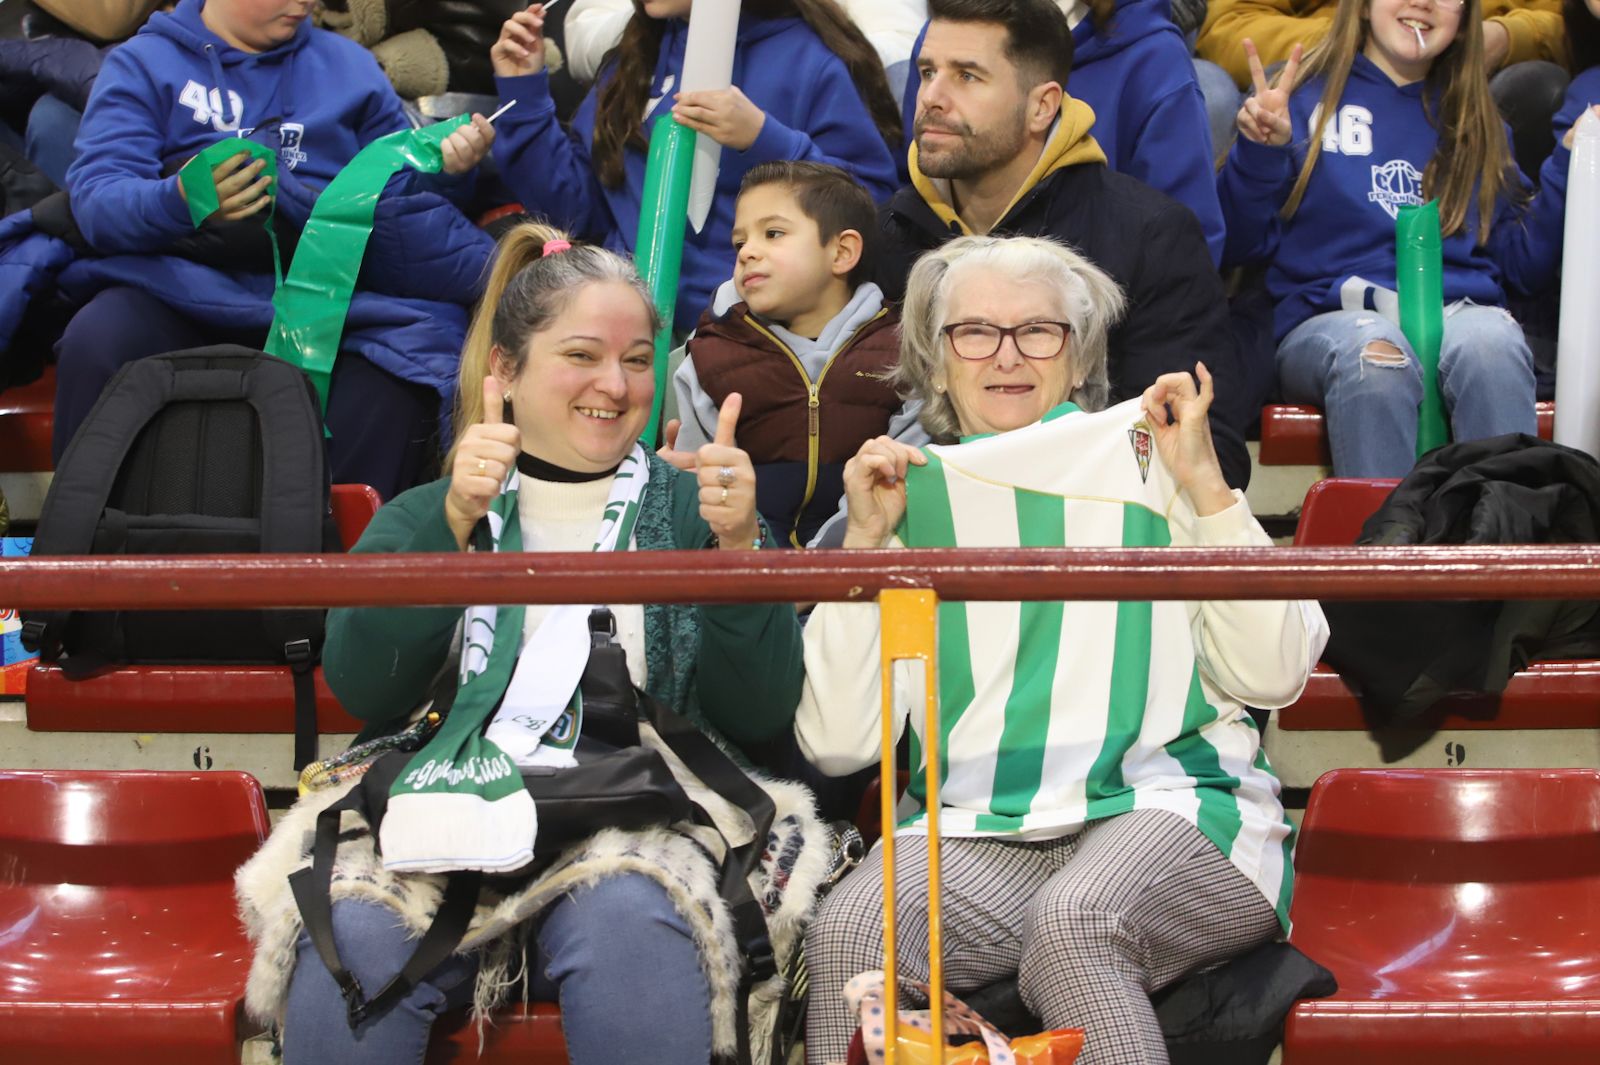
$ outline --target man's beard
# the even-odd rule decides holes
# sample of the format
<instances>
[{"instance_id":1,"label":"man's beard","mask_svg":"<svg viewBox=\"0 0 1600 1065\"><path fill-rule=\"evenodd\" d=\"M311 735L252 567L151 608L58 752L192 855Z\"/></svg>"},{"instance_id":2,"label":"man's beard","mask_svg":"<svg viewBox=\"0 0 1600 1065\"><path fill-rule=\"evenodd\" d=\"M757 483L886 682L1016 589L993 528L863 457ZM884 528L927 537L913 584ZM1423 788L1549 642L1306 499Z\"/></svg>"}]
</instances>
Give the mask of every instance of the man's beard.
<instances>
[{"instance_id":1,"label":"man's beard","mask_svg":"<svg viewBox=\"0 0 1600 1065\"><path fill-rule=\"evenodd\" d=\"M1019 107L1010 122L997 122L980 134L965 123L948 124L930 121L926 114L919 115L914 127L918 148L918 167L924 175L933 178L963 180L974 178L1001 167L1015 158L1026 142L1025 105ZM929 127L957 135L959 139L930 154L923 143L922 135Z\"/></svg>"}]
</instances>

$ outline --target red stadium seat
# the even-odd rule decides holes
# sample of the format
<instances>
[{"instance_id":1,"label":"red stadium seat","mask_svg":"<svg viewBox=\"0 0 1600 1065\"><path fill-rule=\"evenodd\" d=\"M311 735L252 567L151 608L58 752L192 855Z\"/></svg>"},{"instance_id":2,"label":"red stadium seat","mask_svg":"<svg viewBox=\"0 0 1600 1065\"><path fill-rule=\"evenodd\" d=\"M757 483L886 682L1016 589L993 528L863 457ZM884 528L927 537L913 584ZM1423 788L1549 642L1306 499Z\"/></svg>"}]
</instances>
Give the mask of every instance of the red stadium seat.
<instances>
[{"instance_id":1,"label":"red stadium seat","mask_svg":"<svg viewBox=\"0 0 1600 1065\"><path fill-rule=\"evenodd\" d=\"M1296 851L1291 941L1334 973L1340 988L1332 998L1297 1003L1287 1022L1284 1065L1485 1065L1509 1062L1570 1065L1600 1061L1600 838L1600 772L1568 770L1337 770L1319 779L1311 795Z\"/></svg>"},{"instance_id":2,"label":"red stadium seat","mask_svg":"<svg viewBox=\"0 0 1600 1065\"><path fill-rule=\"evenodd\" d=\"M440 1021L435 1027L425 1061L426 1065L567 1065L568 1060L559 1009L554 1004L534 1003L525 1009L520 1005L499 1012L485 1031L482 1057L478 1057L478 1031L464 1012Z\"/></svg>"},{"instance_id":3,"label":"red stadium seat","mask_svg":"<svg viewBox=\"0 0 1600 1065\"><path fill-rule=\"evenodd\" d=\"M1301 405L1271 405L1262 409L1259 460L1261 465L1306 465L1328 467L1332 465L1324 417L1318 408ZM1542 439L1553 439L1554 403L1546 401L1537 403L1538 433Z\"/></svg>"},{"instance_id":4,"label":"red stadium seat","mask_svg":"<svg viewBox=\"0 0 1600 1065\"><path fill-rule=\"evenodd\" d=\"M1590 739L1600 727L1600 661L1540 661L1513 675L1502 695L1452 694L1402 731L1415 737L1434 736L1431 742L1412 751L1405 742L1387 746L1407 751L1408 765L1499 766L1588 765L1600 757L1600 747ZM1319 664L1297 703L1275 712L1268 727L1269 755L1287 787L1307 787L1323 770L1340 766L1387 764L1394 759L1380 756L1386 742L1371 740L1361 703L1337 672ZM1313 486L1306 495L1294 541L1296 546L1339 546L1353 544L1365 522L1398 482L1393 480L1326 479Z\"/></svg>"},{"instance_id":5,"label":"red stadium seat","mask_svg":"<svg viewBox=\"0 0 1600 1065\"><path fill-rule=\"evenodd\" d=\"M28 473L53 470L51 447L55 393L55 369L51 365L34 383L7 388L0 392L0 473Z\"/></svg>"},{"instance_id":6,"label":"red stadium seat","mask_svg":"<svg viewBox=\"0 0 1600 1065\"><path fill-rule=\"evenodd\" d=\"M28 672L27 725L33 731L117 732L294 733L293 678L287 666L128 666L77 682L67 679L58 665L37 665ZM365 485L334 485L331 497L334 517L346 549L354 544L382 503L376 491ZM319 732L339 734L358 732L362 723L346 714L324 682L320 668L316 671Z\"/></svg>"},{"instance_id":7,"label":"red stadium seat","mask_svg":"<svg viewBox=\"0 0 1600 1065\"><path fill-rule=\"evenodd\" d=\"M247 774L0 770L0 1061L25 1065L238 1065L241 1041L254 1032L242 1026L242 999L251 953L235 910L233 872L266 838L269 824L262 790Z\"/></svg>"}]
</instances>

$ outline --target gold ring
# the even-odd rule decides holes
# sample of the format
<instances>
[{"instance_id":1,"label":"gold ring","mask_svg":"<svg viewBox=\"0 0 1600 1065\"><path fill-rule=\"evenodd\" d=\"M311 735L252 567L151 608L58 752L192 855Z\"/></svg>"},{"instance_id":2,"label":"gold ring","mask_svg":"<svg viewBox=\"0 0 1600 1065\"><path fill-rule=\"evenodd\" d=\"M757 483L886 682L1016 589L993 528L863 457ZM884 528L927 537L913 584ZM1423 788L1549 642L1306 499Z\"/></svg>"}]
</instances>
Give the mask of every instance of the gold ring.
<instances>
[{"instance_id":1,"label":"gold ring","mask_svg":"<svg viewBox=\"0 0 1600 1065\"><path fill-rule=\"evenodd\" d=\"M729 491L725 486L721 488L721 496L719 501L719 505L726 505L728 501Z\"/></svg>"},{"instance_id":2,"label":"gold ring","mask_svg":"<svg viewBox=\"0 0 1600 1065\"><path fill-rule=\"evenodd\" d=\"M480 458L477 462L477 471L481 474L486 472L488 467L487 460Z\"/></svg>"}]
</instances>

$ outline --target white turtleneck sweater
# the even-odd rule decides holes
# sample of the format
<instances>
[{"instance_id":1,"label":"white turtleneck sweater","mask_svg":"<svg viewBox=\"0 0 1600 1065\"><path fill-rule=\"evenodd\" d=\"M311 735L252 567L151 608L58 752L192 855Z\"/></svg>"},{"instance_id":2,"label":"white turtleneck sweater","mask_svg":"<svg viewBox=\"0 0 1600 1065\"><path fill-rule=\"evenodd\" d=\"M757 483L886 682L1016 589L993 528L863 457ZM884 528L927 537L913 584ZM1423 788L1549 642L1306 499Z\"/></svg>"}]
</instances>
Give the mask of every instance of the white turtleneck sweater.
<instances>
[{"instance_id":1,"label":"white turtleneck sweater","mask_svg":"<svg viewBox=\"0 0 1600 1065\"><path fill-rule=\"evenodd\" d=\"M552 552L592 552L613 481L611 477L581 483L564 483L538 480L525 475L521 479L518 499L520 524L524 550ZM636 686L644 687L647 674L643 608L640 604L609 605L616 620L619 641L626 653L630 676ZM547 605L527 605L525 613L523 639L528 640L552 608ZM636 549L630 541L627 550Z\"/></svg>"}]
</instances>

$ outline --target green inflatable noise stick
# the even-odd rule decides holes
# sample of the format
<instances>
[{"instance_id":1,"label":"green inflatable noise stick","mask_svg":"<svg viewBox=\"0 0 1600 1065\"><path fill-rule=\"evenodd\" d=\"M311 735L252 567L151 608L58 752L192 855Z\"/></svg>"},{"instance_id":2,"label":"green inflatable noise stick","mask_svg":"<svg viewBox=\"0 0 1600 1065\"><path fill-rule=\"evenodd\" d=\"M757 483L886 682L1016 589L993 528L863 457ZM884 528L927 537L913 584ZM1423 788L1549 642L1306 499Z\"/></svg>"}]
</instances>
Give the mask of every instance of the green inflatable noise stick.
<instances>
[{"instance_id":1,"label":"green inflatable noise stick","mask_svg":"<svg viewBox=\"0 0 1600 1065\"><path fill-rule=\"evenodd\" d=\"M368 144L340 171L318 197L302 234L289 273L273 294L275 315L263 350L296 366L311 379L326 417L330 381L350 303L372 227L377 202L390 177L406 165L422 173L437 173L443 168L441 142L471 118L467 114L446 122L387 135Z\"/></svg>"},{"instance_id":2,"label":"green inflatable noise stick","mask_svg":"<svg viewBox=\"0 0 1600 1065\"><path fill-rule=\"evenodd\" d=\"M325 416L333 367L379 198L390 177L406 165L426 174L442 170L441 142L470 119L469 114L420 129L396 132L371 142L348 163L318 197L302 234L287 279L283 275L277 240L271 223L277 189L277 153L261 144L239 138L222 139L192 158L179 172L193 224L198 228L220 206L211 168L243 151L267 162L263 172L272 179L268 191L275 199L263 217L272 245L275 266L274 315L263 350L296 366L312 380Z\"/></svg>"},{"instance_id":3,"label":"green inflatable noise stick","mask_svg":"<svg viewBox=\"0 0 1600 1065\"><path fill-rule=\"evenodd\" d=\"M652 448L658 442L670 354L697 134L668 115L660 117L652 129L643 188L636 252L638 269L652 295L663 325L655 338L655 397L643 438Z\"/></svg>"},{"instance_id":4,"label":"green inflatable noise stick","mask_svg":"<svg viewBox=\"0 0 1600 1065\"><path fill-rule=\"evenodd\" d=\"M1400 206L1397 219L1396 242L1397 290L1401 328L1420 364L1423 380L1416 444L1416 457L1450 442L1438 372L1443 329L1442 256L1438 204L1434 200L1422 206Z\"/></svg>"}]
</instances>

